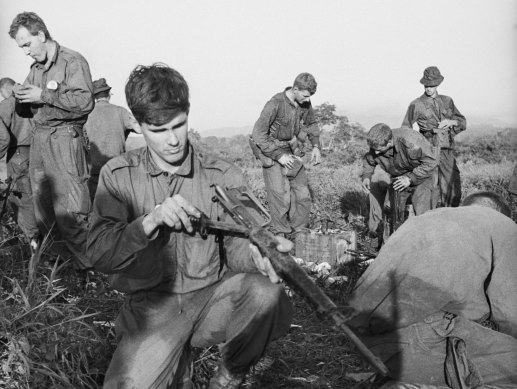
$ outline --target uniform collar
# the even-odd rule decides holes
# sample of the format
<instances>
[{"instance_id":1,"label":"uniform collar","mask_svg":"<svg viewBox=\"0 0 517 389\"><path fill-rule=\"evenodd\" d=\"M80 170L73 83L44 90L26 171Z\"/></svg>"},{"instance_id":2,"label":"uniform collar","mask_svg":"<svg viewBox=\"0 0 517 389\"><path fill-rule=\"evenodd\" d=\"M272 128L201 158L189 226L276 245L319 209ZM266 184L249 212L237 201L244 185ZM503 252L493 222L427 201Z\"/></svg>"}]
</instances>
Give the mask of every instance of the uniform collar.
<instances>
[{"instance_id":1,"label":"uniform collar","mask_svg":"<svg viewBox=\"0 0 517 389\"><path fill-rule=\"evenodd\" d=\"M152 176L157 176L165 173L170 174L166 172L159 168L153 159L148 147L147 146L143 160L144 167L147 172ZM188 152L187 156L184 160L179 168L173 175L184 176L188 176L192 173L192 168L193 150L191 145L189 144Z\"/></svg>"},{"instance_id":2,"label":"uniform collar","mask_svg":"<svg viewBox=\"0 0 517 389\"><path fill-rule=\"evenodd\" d=\"M57 60L58 54L60 50L60 46L57 41L52 41L55 43L54 52L52 53L52 57L49 59L51 60L46 63L40 63L36 61L35 60L31 66L32 67L36 67L40 69L43 69L48 70Z\"/></svg>"}]
</instances>

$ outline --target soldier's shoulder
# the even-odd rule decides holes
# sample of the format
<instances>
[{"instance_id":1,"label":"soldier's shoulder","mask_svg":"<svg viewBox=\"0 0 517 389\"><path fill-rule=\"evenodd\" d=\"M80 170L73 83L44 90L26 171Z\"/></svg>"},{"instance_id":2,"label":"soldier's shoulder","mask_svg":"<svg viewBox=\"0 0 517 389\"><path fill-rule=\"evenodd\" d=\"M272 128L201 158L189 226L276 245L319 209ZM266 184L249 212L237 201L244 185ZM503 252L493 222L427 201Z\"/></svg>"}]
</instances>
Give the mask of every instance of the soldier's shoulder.
<instances>
[{"instance_id":1,"label":"soldier's shoulder","mask_svg":"<svg viewBox=\"0 0 517 389\"><path fill-rule=\"evenodd\" d=\"M87 62L83 55L78 52L63 46L59 46L59 54L62 58L64 60L69 62L78 61L87 63Z\"/></svg>"},{"instance_id":2,"label":"soldier's shoulder","mask_svg":"<svg viewBox=\"0 0 517 389\"><path fill-rule=\"evenodd\" d=\"M409 148L418 148L421 146L421 142L426 142L426 139L418 131L405 127L400 128L392 130L394 138L398 140L398 142L404 145Z\"/></svg>"},{"instance_id":3,"label":"soldier's shoulder","mask_svg":"<svg viewBox=\"0 0 517 389\"><path fill-rule=\"evenodd\" d=\"M233 163L223 158L211 153L195 150L196 159L198 158L204 168L209 169L215 169L220 171L225 174L236 171L240 171L240 169Z\"/></svg>"},{"instance_id":4,"label":"soldier's shoulder","mask_svg":"<svg viewBox=\"0 0 517 389\"><path fill-rule=\"evenodd\" d=\"M144 156L146 146L128 151L118 156L113 158L106 163L106 169L113 173L114 172L121 169L134 167L139 166Z\"/></svg>"},{"instance_id":5,"label":"soldier's shoulder","mask_svg":"<svg viewBox=\"0 0 517 389\"><path fill-rule=\"evenodd\" d=\"M453 101L452 97L445 95L439 95L439 98L444 102L448 103L453 102Z\"/></svg>"},{"instance_id":6,"label":"soldier's shoulder","mask_svg":"<svg viewBox=\"0 0 517 389\"><path fill-rule=\"evenodd\" d=\"M410 102L409 106L413 106L418 105L423 103L424 95L421 95L414 99Z\"/></svg>"}]
</instances>

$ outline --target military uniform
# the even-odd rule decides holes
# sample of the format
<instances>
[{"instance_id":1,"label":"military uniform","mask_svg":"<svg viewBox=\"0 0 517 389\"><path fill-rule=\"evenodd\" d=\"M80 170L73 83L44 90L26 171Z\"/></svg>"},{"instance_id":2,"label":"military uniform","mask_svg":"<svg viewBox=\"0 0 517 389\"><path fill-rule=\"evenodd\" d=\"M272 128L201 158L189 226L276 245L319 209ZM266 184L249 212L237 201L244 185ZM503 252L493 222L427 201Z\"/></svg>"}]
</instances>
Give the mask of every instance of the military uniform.
<instances>
[{"instance_id":1,"label":"military uniform","mask_svg":"<svg viewBox=\"0 0 517 389\"><path fill-rule=\"evenodd\" d=\"M7 155L7 177L11 179L14 183L11 188L11 194L8 200L14 212L17 223L27 238L30 240L38 237L38 228L35 217L32 194L29 177L29 154L33 128L30 119L20 116L21 112L16 111L21 109L20 105L17 106L14 95L0 102L0 145L7 145L4 147L0 147L0 159Z\"/></svg>"},{"instance_id":2,"label":"military uniform","mask_svg":"<svg viewBox=\"0 0 517 389\"><path fill-rule=\"evenodd\" d=\"M83 127L88 115L94 107L92 82L88 63L80 54L56 43L56 47L47 64L34 62L25 83L34 85L42 89L41 104L30 104L35 128L30 155L30 176L35 204L35 212L40 230L44 235L55 224L60 234L64 239L70 251L74 254L77 268L89 268L89 261L85 256L90 201L87 183L89 177L86 144L83 134Z\"/></svg>"},{"instance_id":3,"label":"military uniform","mask_svg":"<svg viewBox=\"0 0 517 389\"><path fill-rule=\"evenodd\" d=\"M393 138L393 147L384 153L378 155L371 149L363 158L363 167L361 175L362 181L366 178L371 179L374 173L375 167L379 165L382 169L393 177L406 176L410 179L410 187L400 192L398 208L402 213L405 209L405 204L410 196L416 216L436 207L433 192L436 179L436 171L438 163L438 150L430 145L418 132L404 128L392 130ZM370 209L382 213L384 196L380 195L376 189L370 197L371 204ZM376 215L375 220L382 218L382 214ZM371 226L378 225L372 222Z\"/></svg>"},{"instance_id":4,"label":"military uniform","mask_svg":"<svg viewBox=\"0 0 517 389\"><path fill-rule=\"evenodd\" d=\"M294 169L285 168L277 162L285 154L293 154L292 145L305 142L307 137L313 147L319 147L319 130L310 101L302 106L298 106L289 99L285 91L275 95L267 102L254 126L252 134L253 141L258 147L263 167L263 173L267 194L268 204L272 220L271 225L273 232L287 234L308 227L311 205L311 201L306 171L301 161L296 161Z\"/></svg>"},{"instance_id":5,"label":"military uniform","mask_svg":"<svg viewBox=\"0 0 517 389\"><path fill-rule=\"evenodd\" d=\"M96 102L94 109L89 115L87 121L84 126L89 142L90 164L91 162L89 185L90 196L93 201L97 187L100 169L108 160L125 152L125 143L128 133L133 127L131 120L131 115L127 110L122 107L112 104L109 101L101 100Z\"/></svg>"},{"instance_id":6,"label":"military uniform","mask_svg":"<svg viewBox=\"0 0 517 389\"><path fill-rule=\"evenodd\" d=\"M489 208L472 205L455 208L440 208L408 220L392 235L375 260L358 281L348 303L359 312L350 323L374 352L386 363L394 379L416 384L446 385L445 364L448 344L457 344L459 339L466 345L466 353L485 384L517 384L517 226L511 219ZM494 323L498 331L480 325L488 319Z\"/></svg>"},{"instance_id":7,"label":"military uniform","mask_svg":"<svg viewBox=\"0 0 517 389\"><path fill-rule=\"evenodd\" d=\"M256 273L247 240L229 236L216 238L213 234L204 239L197 233L175 232L167 228L160 228L158 234L150 238L145 235L142 224L144 217L168 197L179 194L212 219L226 219L221 206L211 200L215 190L209 186L215 184L231 188L241 187L245 183L242 173L232 164L208 155L201 155L191 148L187 157L174 175L158 169L147 148L140 148L110 160L101 170L99 185L95 199L88 245L88 252L98 270L110 274L112 287L129 294L117 320L116 329L121 339L106 375L104 388L116 388L124 382L128 387L147 388L165 388L182 377L191 345L201 347L224 342L221 352L224 364L234 372L245 371L260 358L270 340L283 334L289 327L291 316L291 305L281 286L271 283L268 278Z\"/></svg>"}]
</instances>

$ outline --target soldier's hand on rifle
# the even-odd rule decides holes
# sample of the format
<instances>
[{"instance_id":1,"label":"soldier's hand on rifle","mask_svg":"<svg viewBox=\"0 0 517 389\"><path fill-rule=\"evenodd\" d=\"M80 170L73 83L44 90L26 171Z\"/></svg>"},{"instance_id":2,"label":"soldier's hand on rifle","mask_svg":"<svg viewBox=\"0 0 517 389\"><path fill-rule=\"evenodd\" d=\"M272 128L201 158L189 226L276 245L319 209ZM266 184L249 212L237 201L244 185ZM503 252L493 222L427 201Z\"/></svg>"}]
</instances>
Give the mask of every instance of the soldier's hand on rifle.
<instances>
[{"instance_id":1,"label":"soldier's hand on rifle","mask_svg":"<svg viewBox=\"0 0 517 389\"><path fill-rule=\"evenodd\" d=\"M149 237L153 235L158 227L163 226L168 226L178 231L184 228L189 232L193 232L193 227L188 216L191 215L197 218L201 217L201 212L180 195L174 195L174 196L166 198L163 203L156 206L143 220L144 233Z\"/></svg>"},{"instance_id":2,"label":"soldier's hand on rifle","mask_svg":"<svg viewBox=\"0 0 517 389\"><path fill-rule=\"evenodd\" d=\"M393 188L398 191L401 191L405 189L410 186L411 182L409 177L405 176L400 176L396 178L395 179L393 183Z\"/></svg>"},{"instance_id":3,"label":"soldier's hand on rifle","mask_svg":"<svg viewBox=\"0 0 517 389\"><path fill-rule=\"evenodd\" d=\"M268 257L263 257L256 245L250 244L252 258L259 272L263 275L268 277L272 283L279 283L281 280L273 268ZM293 246L292 242L282 237L278 236L276 238L278 241L277 250L281 252L289 253Z\"/></svg>"},{"instance_id":4,"label":"soldier's hand on rifle","mask_svg":"<svg viewBox=\"0 0 517 389\"><path fill-rule=\"evenodd\" d=\"M287 169L292 169L294 166L295 157L291 154L284 154L279 158L278 162L284 167L289 168Z\"/></svg>"},{"instance_id":5,"label":"soldier's hand on rifle","mask_svg":"<svg viewBox=\"0 0 517 389\"><path fill-rule=\"evenodd\" d=\"M314 165L321 163L321 153L318 146L314 146L312 150L311 159L311 163Z\"/></svg>"},{"instance_id":6,"label":"soldier's hand on rifle","mask_svg":"<svg viewBox=\"0 0 517 389\"><path fill-rule=\"evenodd\" d=\"M371 193L370 192L370 186L371 182L370 178L364 178L362 181L361 187L363 191L367 194Z\"/></svg>"}]
</instances>

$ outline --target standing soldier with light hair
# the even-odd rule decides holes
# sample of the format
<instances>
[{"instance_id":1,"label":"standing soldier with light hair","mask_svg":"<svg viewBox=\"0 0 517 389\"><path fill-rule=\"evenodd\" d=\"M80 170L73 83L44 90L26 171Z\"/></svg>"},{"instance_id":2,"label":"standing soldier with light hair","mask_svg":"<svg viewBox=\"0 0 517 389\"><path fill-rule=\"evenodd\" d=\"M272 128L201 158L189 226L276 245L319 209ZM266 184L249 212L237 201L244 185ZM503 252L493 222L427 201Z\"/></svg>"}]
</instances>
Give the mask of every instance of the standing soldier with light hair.
<instances>
[{"instance_id":1,"label":"standing soldier with light hair","mask_svg":"<svg viewBox=\"0 0 517 389\"><path fill-rule=\"evenodd\" d=\"M6 155L7 171L7 176L11 181L10 195L7 200L14 213L15 220L29 242L32 249L36 249L38 245L39 233L34 213L32 193L29 176L29 156L32 137L32 125L29 112L21 112L21 105L17 103L12 93L15 81L9 78L1 78L0 83L0 93L4 100L0 102L0 145L6 145L0 147L0 159Z\"/></svg>"},{"instance_id":2,"label":"standing soldier with light hair","mask_svg":"<svg viewBox=\"0 0 517 389\"><path fill-rule=\"evenodd\" d=\"M319 129L310 100L311 96L316 92L317 84L313 76L308 73L301 73L296 78L292 86L275 95L267 102L254 126L250 143L255 156L262 162L264 179L267 192L267 198L272 220L271 227L273 233L286 235L299 232L308 226L311 206L311 201L306 171L301 160L303 144L308 139L312 145L311 163L318 164L321 159L319 137Z\"/></svg>"},{"instance_id":3,"label":"standing soldier with light hair","mask_svg":"<svg viewBox=\"0 0 517 389\"><path fill-rule=\"evenodd\" d=\"M432 145L440 147L440 162L438 172L438 180L439 198L442 206L458 206L461 200L461 185L460 174L453 151L454 147L454 138L457 134L466 129L466 119L457 109L452 98L448 96L438 94L437 88L444 79L437 67L431 66L425 69L424 74L420 82L425 88L425 93L410 103L402 125L406 127L412 127L415 122L418 124L419 130Z\"/></svg>"},{"instance_id":4,"label":"standing soldier with light hair","mask_svg":"<svg viewBox=\"0 0 517 389\"><path fill-rule=\"evenodd\" d=\"M83 135L83 127L88 115L94 107L92 82L88 63L81 54L59 45L51 36L43 20L34 12L24 12L17 15L10 26L9 35L25 53L35 60L23 85L14 86L14 94L18 101L29 105L33 115L34 131L30 154L30 176L34 199L35 211L40 230L44 235L55 224L59 233L64 239L68 248L74 255L76 268L80 270L90 268L89 261L85 256L90 202L87 184L88 172L86 145Z\"/></svg>"}]
</instances>

